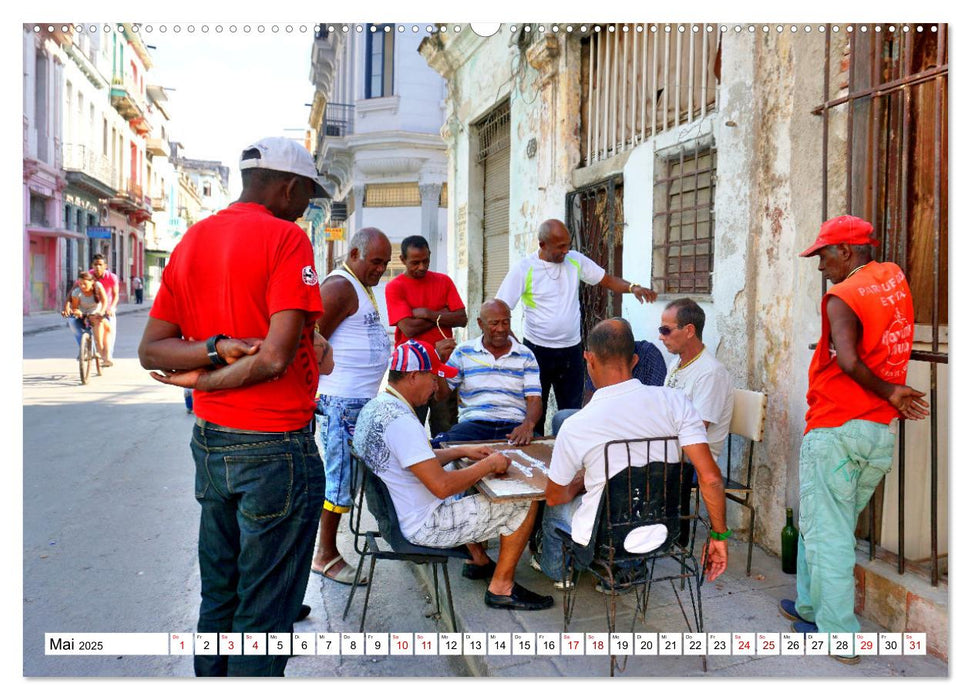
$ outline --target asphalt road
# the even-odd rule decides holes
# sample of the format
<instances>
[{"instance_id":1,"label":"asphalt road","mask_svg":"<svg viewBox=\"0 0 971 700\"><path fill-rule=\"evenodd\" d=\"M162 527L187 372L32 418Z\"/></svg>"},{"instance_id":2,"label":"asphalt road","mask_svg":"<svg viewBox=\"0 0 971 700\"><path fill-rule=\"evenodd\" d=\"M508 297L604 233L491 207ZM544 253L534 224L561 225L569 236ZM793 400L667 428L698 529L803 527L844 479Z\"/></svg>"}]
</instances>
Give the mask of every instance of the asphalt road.
<instances>
[{"instance_id":1,"label":"asphalt road","mask_svg":"<svg viewBox=\"0 0 971 700\"><path fill-rule=\"evenodd\" d=\"M185 412L181 390L155 383L138 364L135 353L148 310L122 316L114 366L82 386L78 378L75 341L65 328L23 337L23 672L25 676L110 676L159 677L192 675L191 656L47 656L44 652L44 632L192 632L200 599L196 551L198 508L193 496L193 465L188 446L193 418ZM422 591L406 564L383 562L378 566L384 585L375 587L368 613L368 629L437 632L436 622L426 617ZM463 673L449 657L316 657L291 658L287 676L443 676ZM305 601L315 609L310 618L296 627L298 631L357 631L361 595L346 623L340 617L349 588L312 576ZM345 532L343 552L353 553Z\"/></svg>"}]
</instances>

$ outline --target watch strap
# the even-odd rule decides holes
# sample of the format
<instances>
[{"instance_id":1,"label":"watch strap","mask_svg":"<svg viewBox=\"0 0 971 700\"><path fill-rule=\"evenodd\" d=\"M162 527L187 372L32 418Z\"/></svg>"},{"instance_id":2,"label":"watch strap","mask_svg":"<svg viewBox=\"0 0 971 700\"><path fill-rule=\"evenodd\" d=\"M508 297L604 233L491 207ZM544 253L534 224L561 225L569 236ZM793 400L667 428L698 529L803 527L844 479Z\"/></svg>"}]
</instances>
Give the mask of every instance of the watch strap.
<instances>
[{"instance_id":1,"label":"watch strap","mask_svg":"<svg viewBox=\"0 0 971 700\"><path fill-rule=\"evenodd\" d=\"M218 353L216 346L219 340L226 339L230 337L222 334L218 334L210 337L206 342L206 349L208 357L212 366L216 367L224 366L228 363Z\"/></svg>"}]
</instances>

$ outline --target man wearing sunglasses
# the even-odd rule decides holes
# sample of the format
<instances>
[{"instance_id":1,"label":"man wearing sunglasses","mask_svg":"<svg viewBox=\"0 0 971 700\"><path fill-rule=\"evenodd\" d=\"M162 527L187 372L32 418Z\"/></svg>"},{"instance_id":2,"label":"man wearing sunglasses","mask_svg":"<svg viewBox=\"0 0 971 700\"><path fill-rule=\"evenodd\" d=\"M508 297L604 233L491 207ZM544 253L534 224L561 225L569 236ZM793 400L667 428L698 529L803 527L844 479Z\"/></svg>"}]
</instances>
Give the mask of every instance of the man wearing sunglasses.
<instances>
[{"instance_id":1,"label":"man wearing sunglasses","mask_svg":"<svg viewBox=\"0 0 971 700\"><path fill-rule=\"evenodd\" d=\"M669 303L662 314L659 338L669 353L677 355L678 359L669 366L663 386L682 390L695 407L704 422L708 435L709 447L713 458L717 460L729 432L732 415L734 392L731 377L726 369L705 346L702 338L705 322L705 313L698 304L689 298L680 298Z\"/></svg>"}]
</instances>

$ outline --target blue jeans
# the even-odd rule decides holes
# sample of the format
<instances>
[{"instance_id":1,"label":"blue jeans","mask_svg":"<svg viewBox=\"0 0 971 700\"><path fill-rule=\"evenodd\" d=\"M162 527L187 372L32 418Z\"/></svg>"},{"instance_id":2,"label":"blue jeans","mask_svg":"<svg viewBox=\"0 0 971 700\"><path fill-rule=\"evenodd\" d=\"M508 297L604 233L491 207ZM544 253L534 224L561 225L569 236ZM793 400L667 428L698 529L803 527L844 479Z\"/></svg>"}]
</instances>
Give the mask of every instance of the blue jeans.
<instances>
[{"instance_id":1,"label":"blue jeans","mask_svg":"<svg viewBox=\"0 0 971 700\"><path fill-rule=\"evenodd\" d=\"M191 449L196 465L195 496L202 509L198 545L202 594L198 632L291 632L306 590L324 486L323 467L314 440L312 424L298 431L275 433L243 431L198 421L193 431ZM196 656L194 662L196 676L282 676L288 656Z\"/></svg>"},{"instance_id":2,"label":"blue jeans","mask_svg":"<svg viewBox=\"0 0 971 700\"><path fill-rule=\"evenodd\" d=\"M459 422L446 432L437 434L430 443L437 448L442 442L446 443L475 440L490 441L504 440L507 434L520 425L522 422L488 421L471 420Z\"/></svg>"},{"instance_id":3,"label":"blue jeans","mask_svg":"<svg viewBox=\"0 0 971 700\"><path fill-rule=\"evenodd\" d=\"M319 442L325 467L326 483L324 509L337 513L347 513L351 508L351 448L355 426L360 411L370 399L364 398L349 398L321 395L317 403L317 412L319 416Z\"/></svg>"},{"instance_id":4,"label":"blue jeans","mask_svg":"<svg viewBox=\"0 0 971 700\"><path fill-rule=\"evenodd\" d=\"M570 502L554 506L546 505L543 512L541 545L537 559L544 574L554 581L562 581L566 572L562 540L558 535L554 534L557 528L568 533L572 533L572 517L580 502L579 497Z\"/></svg>"}]
</instances>

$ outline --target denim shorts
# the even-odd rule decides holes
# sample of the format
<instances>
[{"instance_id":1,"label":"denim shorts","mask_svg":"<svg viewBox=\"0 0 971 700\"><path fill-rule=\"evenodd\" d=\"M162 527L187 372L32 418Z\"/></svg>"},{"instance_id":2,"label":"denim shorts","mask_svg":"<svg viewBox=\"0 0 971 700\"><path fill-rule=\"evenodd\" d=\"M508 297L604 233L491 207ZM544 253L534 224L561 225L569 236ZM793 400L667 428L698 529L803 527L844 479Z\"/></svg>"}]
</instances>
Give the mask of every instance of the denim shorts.
<instances>
[{"instance_id":1,"label":"denim shorts","mask_svg":"<svg viewBox=\"0 0 971 700\"><path fill-rule=\"evenodd\" d=\"M370 399L364 398L347 398L323 395L318 397L317 410L319 419L318 428L318 446L324 463L326 478L326 487L324 509L338 513L348 512L351 504L350 482L351 474L351 447L355 425L360 411Z\"/></svg>"}]
</instances>

